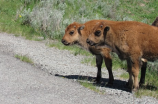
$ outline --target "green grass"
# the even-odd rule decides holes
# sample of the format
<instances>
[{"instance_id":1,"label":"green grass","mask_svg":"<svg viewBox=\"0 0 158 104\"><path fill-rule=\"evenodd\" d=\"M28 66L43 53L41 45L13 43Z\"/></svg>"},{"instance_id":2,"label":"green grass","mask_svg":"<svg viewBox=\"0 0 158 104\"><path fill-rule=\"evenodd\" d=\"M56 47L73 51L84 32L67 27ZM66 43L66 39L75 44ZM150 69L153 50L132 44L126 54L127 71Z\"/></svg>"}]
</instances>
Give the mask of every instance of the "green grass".
<instances>
[{"instance_id":1,"label":"green grass","mask_svg":"<svg viewBox=\"0 0 158 104\"><path fill-rule=\"evenodd\" d=\"M129 16L127 17L131 18L136 21L142 21L146 23L151 24L158 15L158 13L155 11L158 11L157 4L158 6L158 0L120 0L121 3L119 7L118 8L117 14L118 13L124 16Z\"/></svg>"},{"instance_id":2,"label":"green grass","mask_svg":"<svg viewBox=\"0 0 158 104\"><path fill-rule=\"evenodd\" d=\"M141 88L138 90L139 91L135 93L136 97L141 98L143 96L151 96L157 99L158 99L158 90L153 90L152 88L152 90L145 88Z\"/></svg>"},{"instance_id":3,"label":"green grass","mask_svg":"<svg viewBox=\"0 0 158 104\"><path fill-rule=\"evenodd\" d=\"M120 77L124 79L128 79L129 77L128 71L127 73L125 72L121 74Z\"/></svg>"},{"instance_id":4,"label":"green grass","mask_svg":"<svg viewBox=\"0 0 158 104\"><path fill-rule=\"evenodd\" d=\"M16 12L20 9L20 8L24 6L24 5L23 1L25 0L0 0L0 16L1 14L0 23L0 31L10 33L16 34L17 36L20 35L26 36L27 39L31 39L32 37L37 36L37 32L34 31L34 29L26 25L22 25L20 19L21 17L18 16L21 15Z\"/></svg>"},{"instance_id":5,"label":"green grass","mask_svg":"<svg viewBox=\"0 0 158 104\"><path fill-rule=\"evenodd\" d=\"M30 64L34 64L32 60L26 56L18 55L16 54L15 56L16 58L21 60L22 61Z\"/></svg>"},{"instance_id":6,"label":"green grass","mask_svg":"<svg viewBox=\"0 0 158 104\"><path fill-rule=\"evenodd\" d=\"M81 63L84 64L94 66L96 66L96 60L95 56L91 56L93 57L88 57L82 60ZM105 66L104 63L103 65Z\"/></svg>"},{"instance_id":7,"label":"green grass","mask_svg":"<svg viewBox=\"0 0 158 104\"><path fill-rule=\"evenodd\" d=\"M119 68L123 69L127 69L126 61L121 61L115 53L113 53L111 54L112 60L112 69L114 70ZM81 63L93 66L96 66L96 60L95 56L90 56L92 57L88 57L82 60ZM106 68L105 63L103 59L102 68L105 68L105 66Z\"/></svg>"},{"instance_id":8,"label":"green grass","mask_svg":"<svg viewBox=\"0 0 158 104\"><path fill-rule=\"evenodd\" d=\"M155 98L158 99L158 88L152 85L145 84L144 86L143 84L143 86L139 88L139 90L135 93L136 97L140 97L139 98L143 96L150 96Z\"/></svg>"},{"instance_id":9,"label":"green grass","mask_svg":"<svg viewBox=\"0 0 158 104\"><path fill-rule=\"evenodd\" d=\"M97 90L97 86L96 86L92 83L88 81L79 81L80 84L86 88L90 89L91 90L100 94L104 94L104 92L99 90L98 88Z\"/></svg>"}]
</instances>

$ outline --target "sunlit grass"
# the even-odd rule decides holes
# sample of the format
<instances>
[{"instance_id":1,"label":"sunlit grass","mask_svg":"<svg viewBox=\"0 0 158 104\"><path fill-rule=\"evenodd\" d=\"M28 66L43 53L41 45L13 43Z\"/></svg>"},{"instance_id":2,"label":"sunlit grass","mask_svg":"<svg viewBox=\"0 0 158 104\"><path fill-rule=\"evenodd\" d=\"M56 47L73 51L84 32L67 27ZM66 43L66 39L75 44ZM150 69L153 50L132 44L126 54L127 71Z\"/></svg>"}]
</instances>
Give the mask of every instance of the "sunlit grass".
<instances>
[{"instance_id":1,"label":"sunlit grass","mask_svg":"<svg viewBox=\"0 0 158 104\"><path fill-rule=\"evenodd\" d=\"M155 89L148 87L143 87L145 88L141 88L135 93L136 97L141 98L143 96L151 96L157 99L158 99L158 90L156 89Z\"/></svg>"},{"instance_id":2,"label":"sunlit grass","mask_svg":"<svg viewBox=\"0 0 158 104\"><path fill-rule=\"evenodd\" d=\"M15 56L16 58L21 60L22 61L30 64L34 64L32 60L26 56L18 55L16 54Z\"/></svg>"},{"instance_id":3,"label":"sunlit grass","mask_svg":"<svg viewBox=\"0 0 158 104\"><path fill-rule=\"evenodd\" d=\"M21 21L20 23L19 18L21 18L20 14L17 13L18 10L23 6L24 6L24 0L0 0L0 16L1 14L0 23L0 31L10 33L16 34L16 36L20 35L25 36L30 38L34 35L37 35L37 31L36 33L31 27L25 25L21 25Z\"/></svg>"},{"instance_id":4,"label":"sunlit grass","mask_svg":"<svg viewBox=\"0 0 158 104\"><path fill-rule=\"evenodd\" d=\"M100 91L97 87L97 86L90 82L85 80L81 80L83 81L79 81L80 84L86 88L90 89L91 90L100 94L104 94L106 92Z\"/></svg>"}]
</instances>

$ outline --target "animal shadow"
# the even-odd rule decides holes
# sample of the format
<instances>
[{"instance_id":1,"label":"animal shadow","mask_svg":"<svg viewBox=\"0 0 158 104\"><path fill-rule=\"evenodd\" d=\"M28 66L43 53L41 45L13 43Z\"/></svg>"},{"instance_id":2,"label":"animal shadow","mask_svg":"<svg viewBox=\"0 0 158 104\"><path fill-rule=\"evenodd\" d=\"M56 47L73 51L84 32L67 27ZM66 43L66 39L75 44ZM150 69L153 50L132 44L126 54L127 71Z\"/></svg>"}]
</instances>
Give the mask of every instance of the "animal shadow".
<instances>
[{"instance_id":1,"label":"animal shadow","mask_svg":"<svg viewBox=\"0 0 158 104\"><path fill-rule=\"evenodd\" d=\"M96 77L87 76L75 75L63 75L55 74L55 76L62 77L69 79L74 79L82 81L88 81L89 82L94 84L92 85L103 87L114 89L123 90L124 91L131 92L126 86L126 81L121 80L117 79L114 80L113 85L109 85L107 84L109 79L107 78L101 78L101 79L100 83L95 83L95 81Z\"/></svg>"}]
</instances>

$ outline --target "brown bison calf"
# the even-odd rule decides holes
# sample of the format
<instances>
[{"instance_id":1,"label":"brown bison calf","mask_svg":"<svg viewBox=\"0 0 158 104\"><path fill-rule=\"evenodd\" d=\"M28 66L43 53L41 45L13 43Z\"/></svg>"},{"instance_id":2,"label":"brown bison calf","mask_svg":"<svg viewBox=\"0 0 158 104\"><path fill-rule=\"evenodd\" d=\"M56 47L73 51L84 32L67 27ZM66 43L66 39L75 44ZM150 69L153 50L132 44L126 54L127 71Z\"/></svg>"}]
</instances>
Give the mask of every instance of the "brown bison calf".
<instances>
[{"instance_id":1,"label":"brown bison calf","mask_svg":"<svg viewBox=\"0 0 158 104\"><path fill-rule=\"evenodd\" d=\"M93 46L88 45L86 42L87 39L90 32L92 32L92 30L97 23L103 21L109 23L113 23L113 21L103 20L93 20L89 21L83 24L77 23L75 22L69 25L65 30L65 34L62 39L62 43L65 45L78 44L88 50L94 55L96 56L96 64L98 69L96 81L98 82L96 83L100 82L101 76L101 68L103 60L104 58L105 64L106 65L109 75L109 80L108 84L113 84L114 78L113 79L112 66L112 62L110 54L111 50L108 48L104 48L100 50L98 50ZM84 26L84 27L81 26L85 25Z\"/></svg>"},{"instance_id":2,"label":"brown bison calf","mask_svg":"<svg viewBox=\"0 0 158 104\"><path fill-rule=\"evenodd\" d=\"M101 22L95 26L92 33L89 36L87 40L88 43L92 46L106 45L110 48L115 52L116 52L120 59L124 59L127 60L127 63L129 75L129 87L134 90L136 90L139 88L138 79L139 70L141 65L141 58L144 58L148 60L149 61L153 61L157 59L158 57L158 28L153 26L148 25L144 23L132 21L126 21L122 22L118 22L113 24L111 24L105 22Z\"/></svg>"}]
</instances>

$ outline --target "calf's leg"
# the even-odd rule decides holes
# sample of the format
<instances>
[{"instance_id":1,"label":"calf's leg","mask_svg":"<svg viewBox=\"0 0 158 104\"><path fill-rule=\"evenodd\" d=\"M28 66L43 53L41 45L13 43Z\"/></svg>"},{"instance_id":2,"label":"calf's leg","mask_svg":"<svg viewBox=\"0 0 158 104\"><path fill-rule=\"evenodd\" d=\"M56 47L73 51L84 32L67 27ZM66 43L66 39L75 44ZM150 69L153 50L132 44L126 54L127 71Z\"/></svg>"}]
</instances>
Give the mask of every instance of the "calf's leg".
<instances>
[{"instance_id":1,"label":"calf's leg","mask_svg":"<svg viewBox=\"0 0 158 104\"><path fill-rule=\"evenodd\" d=\"M141 72L141 76L139 84L141 85L145 83L145 77L147 65L147 60L142 60Z\"/></svg>"},{"instance_id":2,"label":"calf's leg","mask_svg":"<svg viewBox=\"0 0 158 104\"><path fill-rule=\"evenodd\" d=\"M132 64L130 59L125 60L127 61L127 67L128 69L127 70L129 74L129 78L127 83L125 84L130 88L131 88L132 91L132 87L130 86L134 86L133 85L132 72L131 73L132 68Z\"/></svg>"},{"instance_id":3,"label":"calf's leg","mask_svg":"<svg viewBox=\"0 0 158 104\"><path fill-rule=\"evenodd\" d=\"M130 87L133 88L133 91L137 91L139 87L138 74L139 76L140 63L141 61L138 55L134 55L136 56L131 57L131 63L132 61L131 65L132 63L132 67L130 71L130 81L131 79L131 74L133 78L131 82L130 83ZM134 83L132 83L132 82L133 82ZM133 84L133 87L132 85Z\"/></svg>"},{"instance_id":4,"label":"calf's leg","mask_svg":"<svg viewBox=\"0 0 158 104\"><path fill-rule=\"evenodd\" d=\"M103 61L103 57L100 55L96 55L96 65L98 70L97 73L96 82L99 83L101 79L101 68Z\"/></svg>"},{"instance_id":5,"label":"calf's leg","mask_svg":"<svg viewBox=\"0 0 158 104\"><path fill-rule=\"evenodd\" d=\"M107 53L105 57L104 55L104 59L106 67L108 71L109 77L108 85L112 85L114 80L113 74L112 71L112 60L110 54L108 52L108 55Z\"/></svg>"}]
</instances>

